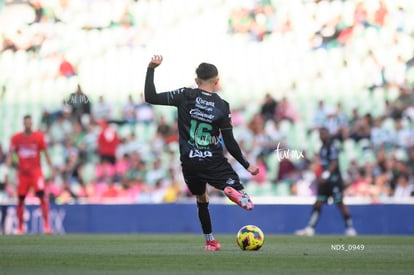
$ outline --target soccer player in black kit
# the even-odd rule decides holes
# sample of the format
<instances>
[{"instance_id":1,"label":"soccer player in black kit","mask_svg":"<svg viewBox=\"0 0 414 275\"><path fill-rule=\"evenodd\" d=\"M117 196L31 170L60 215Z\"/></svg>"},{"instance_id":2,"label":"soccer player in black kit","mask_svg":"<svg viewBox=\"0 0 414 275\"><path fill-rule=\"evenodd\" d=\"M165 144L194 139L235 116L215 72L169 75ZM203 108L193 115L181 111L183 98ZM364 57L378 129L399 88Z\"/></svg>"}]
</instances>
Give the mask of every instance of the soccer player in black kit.
<instances>
[{"instance_id":1,"label":"soccer player in black kit","mask_svg":"<svg viewBox=\"0 0 414 275\"><path fill-rule=\"evenodd\" d=\"M250 163L244 158L240 148L233 135L229 104L216 93L219 81L218 70L213 64L201 63L196 70L196 80L197 88L181 88L170 92L157 93L154 83L154 69L160 65L163 59L161 55L154 55L148 65L146 76L144 93L146 102L153 104L176 106L178 110L178 121L180 157L184 179L191 193L196 196L198 215L206 241L205 249L209 251L220 250L221 246L219 242L213 238L210 214L208 208L209 200L206 188L208 184L224 192L228 198L246 210L252 210L254 206L250 198L245 192L237 174L224 156L220 135L228 151L237 161L253 175L259 172L258 168Z\"/></svg>"},{"instance_id":2,"label":"soccer player in black kit","mask_svg":"<svg viewBox=\"0 0 414 275\"><path fill-rule=\"evenodd\" d=\"M353 236L357 234L353 227L350 213L343 201L343 182L339 166L339 154L337 149L334 144L330 134L327 128L323 127L319 129L320 138L322 142L322 146L319 153L319 156L322 168L322 174L317 178L318 184L317 199L313 206L312 212L307 227L296 232L296 235L313 236L315 232L314 228L318 222L322 206L331 197L341 212L345 222L345 228L346 226L345 234L349 236Z\"/></svg>"}]
</instances>

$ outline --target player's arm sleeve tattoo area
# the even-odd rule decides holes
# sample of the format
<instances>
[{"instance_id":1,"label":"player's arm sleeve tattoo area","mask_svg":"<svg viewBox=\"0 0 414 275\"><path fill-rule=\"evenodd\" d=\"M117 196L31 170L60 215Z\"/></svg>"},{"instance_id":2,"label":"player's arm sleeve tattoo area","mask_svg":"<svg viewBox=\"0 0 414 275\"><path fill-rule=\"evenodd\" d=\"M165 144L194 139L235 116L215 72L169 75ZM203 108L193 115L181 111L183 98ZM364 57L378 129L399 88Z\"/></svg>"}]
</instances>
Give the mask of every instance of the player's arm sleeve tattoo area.
<instances>
[{"instance_id":1,"label":"player's arm sleeve tattoo area","mask_svg":"<svg viewBox=\"0 0 414 275\"><path fill-rule=\"evenodd\" d=\"M157 94L154 82L154 68L147 68L144 91L145 99L146 102L153 104L164 105L168 105L170 104L169 99L169 93L161 93Z\"/></svg>"},{"instance_id":2,"label":"player's arm sleeve tattoo area","mask_svg":"<svg viewBox=\"0 0 414 275\"><path fill-rule=\"evenodd\" d=\"M231 128L226 128L228 129L222 129L221 132L225 146L228 151L243 167L247 169L250 165L248 161L244 158L240 148L237 142L234 137L233 132Z\"/></svg>"}]
</instances>

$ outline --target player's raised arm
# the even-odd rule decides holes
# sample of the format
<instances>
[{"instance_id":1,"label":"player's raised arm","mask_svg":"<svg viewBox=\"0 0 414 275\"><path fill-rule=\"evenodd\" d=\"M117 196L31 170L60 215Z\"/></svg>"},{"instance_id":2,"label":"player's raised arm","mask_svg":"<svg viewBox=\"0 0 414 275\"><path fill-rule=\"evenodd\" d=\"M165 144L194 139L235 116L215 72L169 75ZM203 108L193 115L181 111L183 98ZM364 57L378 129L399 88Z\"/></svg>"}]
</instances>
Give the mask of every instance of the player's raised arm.
<instances>
[{"instance_id":1,"label":"player's raised arm","mask_svg":"<svg viewBox=\"0 0 414 275\"><path fill-rule=\"evenodd\" d=\"M167 105L169 105L168 99L168 95L167 93L163 93L157 94L154 82L154 72L155 68L159 66L162 62L164 58L160 55L154 55L148 65L147 70L144 91L145 101L152 104Z\"/></svg>"}]
</instances>

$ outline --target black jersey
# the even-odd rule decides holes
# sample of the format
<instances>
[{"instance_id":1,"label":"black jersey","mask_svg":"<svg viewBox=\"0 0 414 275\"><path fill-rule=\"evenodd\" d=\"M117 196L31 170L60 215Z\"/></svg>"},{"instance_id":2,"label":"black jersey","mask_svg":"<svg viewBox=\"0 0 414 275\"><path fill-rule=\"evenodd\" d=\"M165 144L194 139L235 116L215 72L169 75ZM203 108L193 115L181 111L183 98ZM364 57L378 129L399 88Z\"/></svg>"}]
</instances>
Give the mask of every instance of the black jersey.
<instances>
[{"instance_id":1,"label":"black jersey","mask_svg":"<svg viewBox=\"0 0 414 275\"><path fill-rule=\"evenodd\" d=\"M336 161L338 163L335 169L331 173L329 180L332 181L337 181L341 178L339 166L339 152L335 145L330 141L329 143L323 144L320 150L319 154L321 165L323 169L324 170L328 170L329 166L331 165L332 161Z\"/></svg>"},{"instance_id":2,"label":"black jersey","mask_svg":"<svg viewBox=\"0 0 414 275\"><path fill-rule=\"evenodd\" d=\"M147 102L154 104L176 106L178 110L178 124L181 161L198 160L213 160L219 158L224 158L220 135L222 136L227 149L246 169L250 165L243 157L240 149L233 136L232 130L230 108L228 103L215 93L210 93L197 88L181 88L176 90L157 94L153 82L154 69L148 68L145 86L145 97Z\"/></svg>"},{"instance_id":3,"label":"black jersey","mask_svg":"<svg viewBox=\"0 0 414 275\"><path fill-rule=\"evenodd\" d=\"M220 136L220 130L231 129L229 105L216 94L206 92L199 89L183 88L173 91L167 93L167 99L169 104L177 106L178 110L178 127L180 140L180 151L182 159L190 159L194 158L199 159L221 157L223 153Z\"/></svg>"}]
</instances>

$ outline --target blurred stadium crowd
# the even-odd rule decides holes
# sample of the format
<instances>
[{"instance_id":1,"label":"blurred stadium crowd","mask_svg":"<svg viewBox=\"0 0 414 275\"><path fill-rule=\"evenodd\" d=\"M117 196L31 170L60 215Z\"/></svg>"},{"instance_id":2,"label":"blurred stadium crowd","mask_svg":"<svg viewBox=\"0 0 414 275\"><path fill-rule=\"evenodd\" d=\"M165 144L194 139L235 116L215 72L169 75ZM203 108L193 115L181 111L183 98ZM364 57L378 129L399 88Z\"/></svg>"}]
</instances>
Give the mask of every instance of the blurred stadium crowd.
<instances>
[{"instance_id":1,"label":"blurred stadium crowd","mask_svg":"<svg viewBox=\"0 0 414 275\"><path fill-rule=\"evenodd\" d=\"M414 20L414 5L409 1L307 0L189 1L178 10L174 1L166 0L38 1L0 1L0 83L2 90L0 101L0 135L1 139L0 162L4 162L11 134L20 130L23 114L30 113L39 123L39 128L46 133L49 149L55 166L54 171L46 171L50 198L58 203L90 202L143 203L175 202L189 197L180 170L174 109L161 109L145 104L141 95L148 53L152 53L151 45L171 39L177 30L193 33L193 27L188 24L188 13L205 20L215 14L214 30L220 45L209 54L224 56L218 65L222 73L222 96L233 105L232 115L235 134L250 159L258 164L261 172L253 177L229 157L252 196L311 196L315 194L315 176L319 169L317 153L320 145L317 129L323 125L330 130L341 151L340 158L343 175L347 184L346 195L369 202L401 201L414 195ZM172 89L187 83L176 68L162 85ZM181 43L181 53L190 53L194 44ZM182 63L194 65L198 62L190 58ZM201 50L207 50L213 45L209 44ZM12 183L8 191L13 196Z\"/></svg>"}]
</instances>

